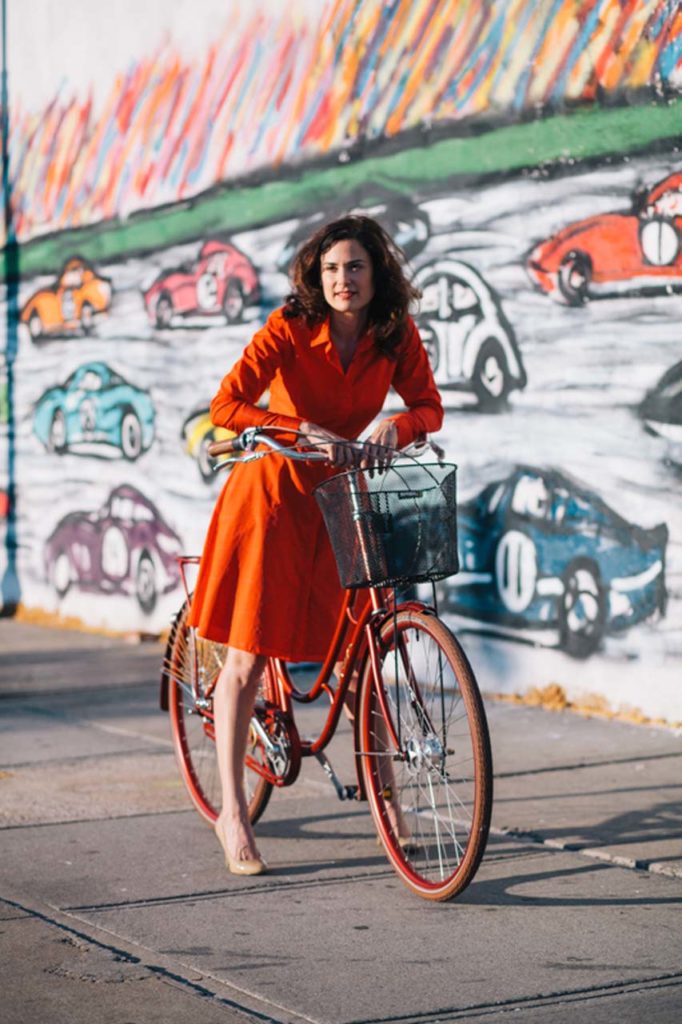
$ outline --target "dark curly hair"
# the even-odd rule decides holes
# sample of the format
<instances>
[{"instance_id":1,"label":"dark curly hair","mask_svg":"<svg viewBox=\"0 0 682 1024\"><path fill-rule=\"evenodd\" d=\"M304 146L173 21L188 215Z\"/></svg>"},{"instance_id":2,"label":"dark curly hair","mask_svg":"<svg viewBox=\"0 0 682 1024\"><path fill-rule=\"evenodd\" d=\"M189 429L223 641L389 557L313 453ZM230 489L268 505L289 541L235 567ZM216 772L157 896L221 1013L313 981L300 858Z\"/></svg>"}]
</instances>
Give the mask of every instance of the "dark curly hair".
<instances>
[{"instance_id":1,"label":"dark curly hair","mask_svg":"<svg viewBox=\"0 0 682 1024\"><path fill-rule=\"evenodd\" d=\"M402 265L405 261L404 255L377 221L366 216L348 215L324 225L300 248L292 264L291 273L293 292L287 297L284 315L288 318L303 316L310 326L321 323L329 314L329 307L324 298L321 277L321 260L323 255L339 241L351 239L357 241L365 248L371 259L374 285L374 295L368 307L368 327L372 330L376 346L386 357L396 358L398 348L403 340L410 303L420 298L420 293L406 278Z\"/></svg>"}]
</instances>

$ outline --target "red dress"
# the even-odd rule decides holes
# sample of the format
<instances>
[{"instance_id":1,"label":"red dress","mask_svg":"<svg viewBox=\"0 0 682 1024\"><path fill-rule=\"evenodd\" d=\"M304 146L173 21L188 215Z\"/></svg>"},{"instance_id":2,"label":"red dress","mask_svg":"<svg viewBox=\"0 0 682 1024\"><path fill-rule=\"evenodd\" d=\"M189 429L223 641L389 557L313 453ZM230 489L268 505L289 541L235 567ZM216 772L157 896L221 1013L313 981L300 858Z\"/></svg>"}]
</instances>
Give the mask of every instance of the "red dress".
<instances>
[{"instance_id":1,"label":"red dress","mask_svg":"<svg viewBox=\"0 0 682 1024\"><path fill-rule=\"evenodd\" d=\"M343 593L323 520L311 489L338 469L318 463L293 462L273 454L261 460L233 467L216 504L205 543L190 616L200 635L248 652L280 657L288 661L323 660L333 631ZM403 447L419 435L440 429L444 412L424 347L411 318L395 361L377 351L370 331L361 340L345 373L342 368L326 322L311 328L302 318L288 319L277 309L255 335L238 362L224 378L210 408L213 422L237 432L251 426L272 425L292 430L305 419L349 439L357 439L381 410L391 385L398 392L408 409L392 417L398 429L398 446ZM255 405L268 386L271 394L267 411Z\"/></svg>"}]
</instances>

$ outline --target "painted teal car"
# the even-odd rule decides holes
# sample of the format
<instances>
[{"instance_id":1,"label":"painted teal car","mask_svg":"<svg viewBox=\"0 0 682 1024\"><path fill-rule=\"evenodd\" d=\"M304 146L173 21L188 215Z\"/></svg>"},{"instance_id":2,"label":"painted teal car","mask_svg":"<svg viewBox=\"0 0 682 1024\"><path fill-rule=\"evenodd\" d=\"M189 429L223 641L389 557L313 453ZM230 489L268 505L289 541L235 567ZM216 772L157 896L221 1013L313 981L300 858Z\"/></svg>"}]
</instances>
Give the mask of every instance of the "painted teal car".
<instances>
[{"instance_id":1,"label":"painted teal car","mask_svg":"<svg viewBox=\"0 0 682 1024\"><path fill-rule=\"evenodd\" d=\"M457 507L460 574L442 585L442 609L512 630L558 628L560 647L573 657L584 658L597 651L604 634L620 632L656 613L663 615L666 607L665 567L668 530L665 523L645 529L624 519L593 491L558 470L519 465L505 478L490 483L473 499Z\"/></svg>"},{"instance_id":2,"label":"painted teal car","mask_svg":"<svg viewBox=\"0 0 682 1024\"><path fill-rule=\"evenodd\" d=\"M33 431L48 451L59 454L71 451L77 454L119 454L132 462L151 446L154 435L154 407L148 392L129 383L104 362L89 362L78 367L62 385L52 387L46 390L35 405Z\"/></svg>"}]
</instances>

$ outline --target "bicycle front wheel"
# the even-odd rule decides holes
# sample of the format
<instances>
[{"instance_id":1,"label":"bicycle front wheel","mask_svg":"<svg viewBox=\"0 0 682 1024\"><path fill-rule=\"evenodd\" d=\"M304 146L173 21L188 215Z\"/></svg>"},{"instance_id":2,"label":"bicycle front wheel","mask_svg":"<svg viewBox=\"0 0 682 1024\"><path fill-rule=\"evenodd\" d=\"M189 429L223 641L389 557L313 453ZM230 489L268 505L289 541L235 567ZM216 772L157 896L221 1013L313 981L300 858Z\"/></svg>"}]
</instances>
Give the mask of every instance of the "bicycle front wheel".
<instances>
[{"instance_id":1,"label":"bicycle front wheel","mask_svg":"<svg viewBox=\"0 0 682 1024\"><path fill-rule=\"evenodd\" d=\"M404 607L382 625L379 638L382 700L368 659L364 672L359 703L360 750L365 787L377 830L390 862L403 882L417 895L432 900L447 900L461 893L475 875L486 846L492 806L492 758L484 707L472 670L459 643L441 621L432 614Z\"/></svg>"},{"instance_id":2,"label":"bicycle front wheel","mask_svg":"<svg viewBox=\"0 0 682 1024\"><path fill-rule=\"evenodd\" d=\"M170 633L164 665L169 679L169 706L174 750L183 781L196 808L207 822L214 823L221 807L221 791L215 740L212 691L224 660L225 647L200 637L187 625L189 602L185 602ZM264 812L272 791L272 784L253 770L245 769L245 784L250 820L254 824ZM248 753L259 762L265 757L253 728L249 735ZM191 684L196 673L195 687Z\"/></svg>"}]
</instances>

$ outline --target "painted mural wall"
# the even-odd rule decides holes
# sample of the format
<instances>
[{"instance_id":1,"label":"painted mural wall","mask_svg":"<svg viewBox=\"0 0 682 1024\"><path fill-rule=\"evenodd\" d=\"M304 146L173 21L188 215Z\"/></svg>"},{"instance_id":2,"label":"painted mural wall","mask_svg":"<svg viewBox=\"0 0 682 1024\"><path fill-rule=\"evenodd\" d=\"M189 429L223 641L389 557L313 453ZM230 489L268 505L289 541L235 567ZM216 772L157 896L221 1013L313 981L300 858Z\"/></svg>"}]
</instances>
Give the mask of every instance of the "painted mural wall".
<instances>
[{"instance_id":1,"label":"painted mural wall","mask_svg":"<svg viewBox=\"0 0 682 1024\"><path fill-rule=\"evenodd\" d=\"M186 3L146 5L130 41L123 4L98 33L81 0L56 14L48 3L9 1L8 138L11 220L4 268L17 238L20 274L3 288L4 360L0 374L0 559L3 599L113 629L159 632L182 600L175 555L198 551L221 481L213 472L205 447L216 434L206 411L216 386L268 311L284 299L291 256L313 225L346 209L368 209L402 244L423 297L416 317L448 410L439 442L459 465L461 573L439 586L440 606L461 635L485 690L506 693L557 682L573 697L598 693L611 707L632 706L651 716L682 722L682 162L677 125L682 124L682 10L679 3L612 0L465 2L319 0L314 3ZM29 41L26 24L42 26ZM30 45L35 61L19 59Z\"/></svg>"}]
</instances>

